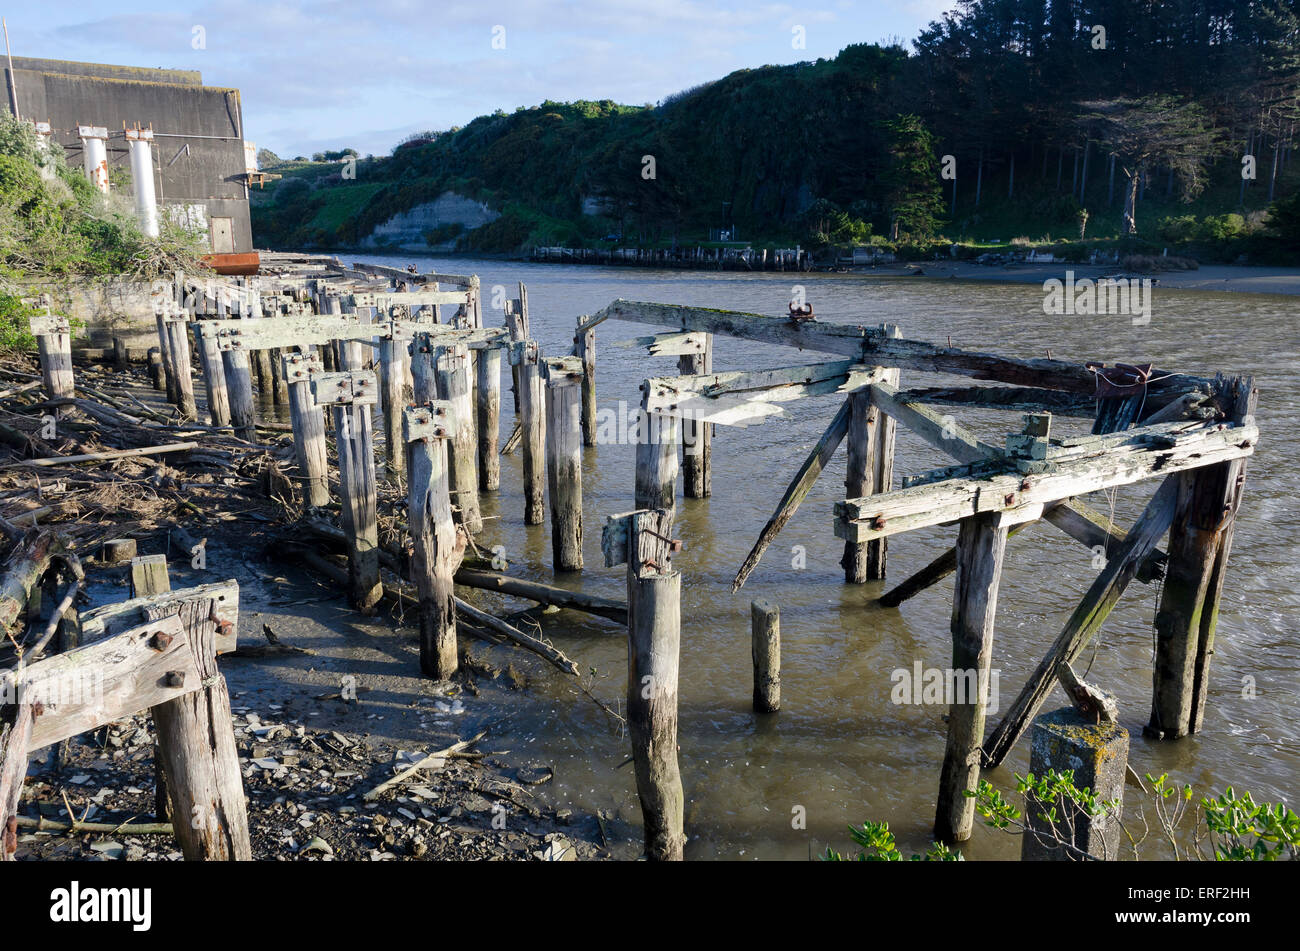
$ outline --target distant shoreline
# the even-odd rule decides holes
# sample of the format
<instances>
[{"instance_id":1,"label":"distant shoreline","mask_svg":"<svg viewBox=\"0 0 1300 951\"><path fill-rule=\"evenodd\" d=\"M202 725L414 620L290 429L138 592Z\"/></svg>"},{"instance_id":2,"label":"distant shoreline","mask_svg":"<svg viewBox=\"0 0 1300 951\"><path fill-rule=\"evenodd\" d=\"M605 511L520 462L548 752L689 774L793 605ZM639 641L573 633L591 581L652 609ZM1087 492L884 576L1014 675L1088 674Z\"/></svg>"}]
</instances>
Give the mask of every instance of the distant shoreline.
<instances>
[{"instance_id":1,"label":"distant shoreline","mask_svg":"<svg viewBox=\"0 0 1300 951\"><path fill-rule=\"evenodd\" d=\"M914 279L917 271L922 272L922 279L950 279L970 281L1040 284L1051 278L1063 279L1067 271L1073 271L1077 279L1121 274L1122 269L1115 264L1100 266L1059 263L989 266L960 261L931 261L905 265L846 268L845 272L895 279ZM1300 296L1300 268L1209 265L1192 271L1169 271L1150 274L1123 274L1128 277L1152 278L1160 289Z\"/></svg>"}]
</instances>

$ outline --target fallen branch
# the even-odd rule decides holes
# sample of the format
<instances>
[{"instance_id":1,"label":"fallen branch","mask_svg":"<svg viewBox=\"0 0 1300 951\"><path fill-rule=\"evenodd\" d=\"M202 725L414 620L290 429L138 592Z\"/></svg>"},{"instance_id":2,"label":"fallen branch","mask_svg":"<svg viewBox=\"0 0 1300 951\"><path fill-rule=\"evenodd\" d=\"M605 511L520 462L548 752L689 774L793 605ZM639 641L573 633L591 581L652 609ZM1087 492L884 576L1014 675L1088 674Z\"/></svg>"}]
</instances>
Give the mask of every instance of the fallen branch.
<instances>
[{"instance_id":1,"label":"fallen branch","mask_svg":"<svg viewBox=\"0 0 1300 951\"><path fill-rule=\"evenodd\" d=\"M416 762L389 779L383 782L364 794L363 799L367 801L372 801L379 797L386 790L404 781L425 768L436 765L445 766L446 758L461 751L474 744L484 736L487 731L482 731L469 740L460 741L445 749L432 753Z\"/></svg>"}]
</instances>

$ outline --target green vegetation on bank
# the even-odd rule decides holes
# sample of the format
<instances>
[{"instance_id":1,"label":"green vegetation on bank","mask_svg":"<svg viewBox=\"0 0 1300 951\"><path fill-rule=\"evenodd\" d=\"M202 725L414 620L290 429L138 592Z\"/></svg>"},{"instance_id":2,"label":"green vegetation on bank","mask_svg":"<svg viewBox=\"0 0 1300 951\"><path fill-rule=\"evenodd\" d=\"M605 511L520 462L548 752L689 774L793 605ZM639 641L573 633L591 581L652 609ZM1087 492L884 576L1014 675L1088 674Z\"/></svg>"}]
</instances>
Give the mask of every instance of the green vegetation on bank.
<instances>
[{"instance_id":1,"label":"green vegetation on bank","mask_svg":"<svg viewBox=\"0 0 1300 951\"><path fill-rule=\"evenodd\" d=\"M30 310L22 304L23 284L63 282L81 278L149 279L178 269L197 270L202 249L201 239L164 221L160 238L150 239L139 230L125 190L107 196L96 190L80 169L69 169L61 147L41 151L32 126L0 113L0 348L32 346L27 326Z\"/></svg>"},{"instance_id":2,"label":"green vegetation on bank","mask_svg":"<svg viewBox=\"0 0 1300 951\"><path fill-rule=\"evenodd\" d=\"M1124 238L1123 254L1179 253L1214 260L1288 263L1280 249L1300 243L1294 213L1267 215L1273 201L1294 205L1300 174L1293 161L1295 120L1300 116L1300 20L1287 0L1225 0L1216 7L1159 1L1140 16L1124 0L965 0L918 36L910 52L899 46L851 45L829 60L743 70L642 108L603 102L556 103L479 117L461 129L417 135L380 159L330 152L336 161L280 163L281 180L252 197L258 242L277 247L355 248L389 218L452 192L484 203L501 216L486 227L460 231L452 224L428 231L426 242L463 251L520 252L538 246L666 246L714 241L809 247L818 250L868 244L916 258L958 242L973 247L1021 238L1036 245ZM1089 24L1108 24L1103 38Z\"/></svg>"}]
</instances>

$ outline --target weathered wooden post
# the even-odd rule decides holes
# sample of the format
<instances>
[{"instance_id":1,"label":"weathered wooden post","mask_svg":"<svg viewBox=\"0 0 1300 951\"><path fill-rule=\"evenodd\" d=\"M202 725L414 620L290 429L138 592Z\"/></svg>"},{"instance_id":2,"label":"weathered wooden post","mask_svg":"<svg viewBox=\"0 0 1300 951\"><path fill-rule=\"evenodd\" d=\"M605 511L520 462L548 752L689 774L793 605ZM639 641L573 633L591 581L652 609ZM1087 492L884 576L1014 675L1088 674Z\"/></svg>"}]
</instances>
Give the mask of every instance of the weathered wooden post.
<instances>
[{"instance_id":1,"label":"weathered wooden post","mask_svg":"<svg viewBox=\"0 0 1300 951\"><path fill-rule=\"evenodd\" d=\"M1156 649L1152 711L1144 734L1162 739L1176 739L1201 730L1218 614L1237 512L1240 506L1246 471L1244 457L1179 474L1178 502L1168 540L1168 563L1156 620ZM1214 395L1230 424L1253 423L1259 394L1251 377L1219 377L1214 380Z\"/></svg>"},{"instance_id":2,"label":"weathered wooden post","mask_svg":"<svg viewBox=\"0 0 1300 951\"><path fill-rule=\"evenodd\" d=\"M385 436L385 460L390 482L400 485L406 476L405 444L402 410L413 401L408 345L405 341L398 338L394 322L390 320L387 332L380 336L379 354L382 392L381 411L384 420Z\"/></svg>"},{"instance_id":3,"label":"weathered wooden post","mask_svg":"<svg viewBox=\"0 0 1300 951\"><path fill-rule=\"evenodd\" d=\"M583 370L581 418L582 437L583 445L590 447L596 445L596 408L595 373L596 354L595 349L595 327L583 328L584 321L591 319L586 316L580 316L574 339L574 354L580 358Z\"/></svg>"},{"instance_id":4,"label":"weathered wooden post","mask_svg":"<svg viewBox=\"0 0 1300 951\"><path fill-rule=\"evenodd\" d=\"M193 380L187 329L187 320L185 315L168 314L161 318L164 331L167 335L175 373L176 405L183 420L196 420L198 415L193 389Z\"/></svg>"},{"instance_id":5,"label":"weathered wooden post","mask_svg":"<svg viewBox=\"0 0 1300 951\"><path fill-rule=\"evenodd\" d=\"M683 828L684 796L677 756L678 709L677 704L680 642L680 573L671 567L670 556L681 544L671 539L672 513L661 510L634 512L608 517L601 541L607 568L626 563L629 615L627 721L643 819L646 856L651 860L682 860L685 841Z\"/></svg>"},{"instance_id":6,"label":"weathered wooden post","mask_svg":"<svg viewBox=\"0 0 1300 951\"><path fill-rule=\"evenodd\" d=\"M317 405L333 407L340 476L342 527L348 539L350 598L355 607L364 612L372 611L382 596L382 585L380 580L377 517L377 493L369 407L378 402L378 383L373 371L356 371L337 373L323 373L311 382L313 396Z\"/></svg>"},{"instance_id":7,"label":"weathered wooden post","mask_svg":"<svg viewBox=\"0 0 1300 951\"><path fill-rule=\"evenodd\" d=\"M532 525L541 524L544 519L544 488L545 426L544 393L540 364L540 351L534 341L518 341L511 344L511 363L519 370L520 398L520 420L523 454L522 465L524 486L525 524Z\"/></svg>"},{"instance_id":8,"label":"weathered wooden post","mask_svg":"<svg viewBox=\"0 0 1300 951\"><path fill-rule=\"evenodd\" d=\"M167 401L175 405L178 399L177 378L171 341L166 324L168 312L166 299L154 295L152 299L156 327L165 380L165 386Z\"/></svg>"},{"instance_id":9,"label":"weathered wooden post","mask_svg":"<svg viewBox=\"0 0 1300 951\"><path fill-rule=\"evenodd\" d=\"M554 567L556 571L577 571L583 567L582 534L582 485L580 407L583 370L580 357L560 357L545 360L548 487L551 507L551 531Z\"/></svg>"},{"instance_id":10,"label":"weathered wooden post","mask_svg":"<svg viewBox=\"0 0 1300 951\"><path fill-rule=\"evenodd\" d=\"M328 505L330 501L328 485L328 458L322 409L315 404L311 388L311 380L324 372L319 357L310 353L288 353L283 356L283 376L288 382L288 397L296 456L302 473L303 493L309 506L318 507Z\"/></svg>"},{"instance_id":11,"label":"weathered wooden post","mask_svg":"<svg viewBox=\"0 0 1300 951\"><path fill-rule=\"evenodd\" d=\"M751 602L751 648L753 668L753 707L756 712L765 713L777 712L780 708L780 617L779 606L765 599L757 599Z\"/></svg>"},{"instance_id":12,"label":"weathered wooden post","mask_svg":"<svg viewBox=\"0 0 1300 951\"><path fill-rule=\"evenodd\" d=\"M70 340L70 325L67 317L50 313L49 305L45 304L45 315L33 316L30 320L31 332L36 338L44 387L51 399L70 399L75 397L75 382L72 363ZM64 406L55 409L55 417L65 415L67 411Z\"/></svg>"},{"instance_id":13,"label":"weathered wooden post","mask_svg":"<svg viewBox=\"0 0 1300 951\"><path fill-rule=\"evenodd\" d=\"M205 384L211 426L220 427L230 425L231 420L230 402L222 356L218 344L217 336L203 321L196 321L193 326Z\"/></svg>"},{"instance_id":14,"label":"weathered wooden post","mask_svg":"<svg viewBox=\"0 0 1300 951\"><path fill-rule=\"evenodd\" d=\"M436 348L429 333L418 332L414 334L408 350L413 402L418 405L427 403L437 399L437 386L433 364Z\"/></svg>"},{"instance_id":15,"label":"weathered wooden post","mask_svg":"<svg viewBox=\"0 0 1300 951\"><path fill-rule=\"evenodd\" d=\"M452 404L451 421L454 427L449 446L450 480L452 499L459 521L472 535L483 531L478 496L477 449L472 420L473 407L470 383L469 351L463 344L439 345L434 360L434 370L439 398Z\"/></svg>"},{"instance_id":16,"label":"weathered wooden post","mask_svg":"<svg viewBox=\"0 0 1300 951\"><path fill-rule=\"evenodd\" d=\"M951 615L952 663L946 682L955 686L949 707L948 735L940 782L934 833L936 838L947 843L965 841L971 836L976 803L964 793L976 790L980 771L997 597L1008 528L1002 513L987 513L963 518L959 527L955 589Z\"/></svg>"},{"instance_id":17,"label":"weathered wooden post","mask_svg":"<svg viewBox=\"0 0 1300 951\"><path fill-rule=\"evenodd\" d=\"M696 421L688 417L681 421L683 449L683 492L685 497L704 498L711 496L711 440L713 427L711 423ZM712 373L713 334L702 334L703 339L700 350L694 353L685 353L679 356L679 374L684 375L698 375Z\"/></svg>"},{"instance_id":18,"label":"weathered wooden post","mask_svg":"<svg viewBox=\"0 0 1300 951\"><path fill-rule=\"evenodd\" d=\"M231 422L238 437L250 443L257 443L256 422L256 406L253 394L250 362L248 352L237 345L229 349L222 349L222 361L224 369Z\"/></svg>"},{"instance_id":19,"label":"weathered wooden post","mask_svg":"<svg viewBox=\"0 0 1300 951\"><path fill-rule=\"evenodd\" d=\"M643 397L638 419L636 452L635 497L638 508L663 509L671 513L675 511L675 495L678 470L677 437L679 423L678 418L664 414L651 414L648 409L649 392L643 383Z\"/></svg>"},{"instance_id":20,"label":"weathered wooden post","mask_svg":"<svg viewBox=\"0 0 1300 951\"><path fill-rule=\"evenodd\" d=\"M222 633L216 605L211 598L197 598L144 609L148 621L176 614L183 625L199 689L151 708L158 739L158 747L170 796L174 832L185 858L191 861L252 860L251 845L239 756L231 724L232 716L227 685L216 664L217 642Z\"/></svg>"},{"instance_id":21,"label":"weathered wooden post","mask_svg":"<svg viewBox=\"0 0 1300 951\"><path fill-rule=\"evenodd\" d=\"M850 415L847 436L847 469L845 482L848 498L857 498L890 491L893 481L894 449L896 434L896 420L873 405L868 390L864 389L849 395ZM849 583L862 583L885 578L888 539L880 538L865 542L845 541L841 565L845 570L845 580ZM881 329L883 338L901 338L901 330L895 324L882 324ZM899 370L884 370L881 382L896 386L899 379Z\"/></svg>"},{"instance_id":22,"label":"weathered wooden post","mask_svg":"<svg viewBox=\"0 0 1300 951\"><path fill-rule=\"evenodd\" d=\"M466 539L457 529L452 516L449 479L448 441L454 428L452 404L443 400L404 409L403 420L409 465L408 516L413 548L411 571L419 596L420 657L422 673L439 680L451 677L458 668L454 586L453 577L462 560Z\"/></svg>"},{"instance_id":23,"label":"weathered wooden post","mask_svg":"<svg viewBox=\"0 0 1300 951\"><path fill-rule=\"evenodd\" d=\"M501 350L494 344L485 349L477 351L477 410L476 414L480 487L483 491L494 492L500 488L500 453L499 449L500 431L501 378L502 361Z\"/></svg>"}]
</instances>

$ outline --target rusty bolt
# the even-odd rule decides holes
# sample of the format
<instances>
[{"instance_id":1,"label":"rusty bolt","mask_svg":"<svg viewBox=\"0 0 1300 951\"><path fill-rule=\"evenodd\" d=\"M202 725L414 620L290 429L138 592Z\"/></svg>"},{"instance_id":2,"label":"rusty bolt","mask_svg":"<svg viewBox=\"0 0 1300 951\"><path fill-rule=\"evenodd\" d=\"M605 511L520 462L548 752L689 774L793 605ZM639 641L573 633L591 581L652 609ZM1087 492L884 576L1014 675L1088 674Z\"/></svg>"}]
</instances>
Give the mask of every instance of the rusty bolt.
<instances>
[{"instance_id":1,"label":"rusty bolt","mask_svg":"<svg viewBox=\"0 0 1300 951\"><path fill-rule=\"evenodd\" d=\"M167 687L178 688L185 686L185 673L182 671L170 671L165 674L164 682Z\"/></svg>"},{"instance_id":2,"label":"rusty bolt","mask_svg":"<svg viewBox=\"0 0 1300 951\"><path fill-rule=\"evenodd\" d=\"M1004 504L1009 506L1013 504L1015 499L1014 493L1009 493L1004 496Z\"/></svg>"},{"instance_id":3,"label":"rusty bolt","mask_svg":"<svg viewBox=\"0 0 1300 951\"><path fill-rule=\"evenodd\" d=\"M1020 491L1026 491L1030 489L1031 485L1030 480L1026 478L1021 482L1020 487Z\"/></svg>"},{"instance_id":4,"label":"rusty bolt","mask_svg":"<svg viewBox=\"0 0 1300 951\"><path fill-rule=\"evenodd\" d=\"M883 529L886 520L880 516L876 516L872 521L872 528L878 530Z\"/></svg>"},{"instance_id":5,"label":"rusty bolt","mask_svg":"<svg viewBox=\"0 0 1300 951\"><path fill-rule=\"evenodd\" d=\"M150 647L155 650L160 652L165 650L169 647L173 640L173 636L164 632L160 631L154 634L150 641Z\"/></svg>"}]
</instances>

